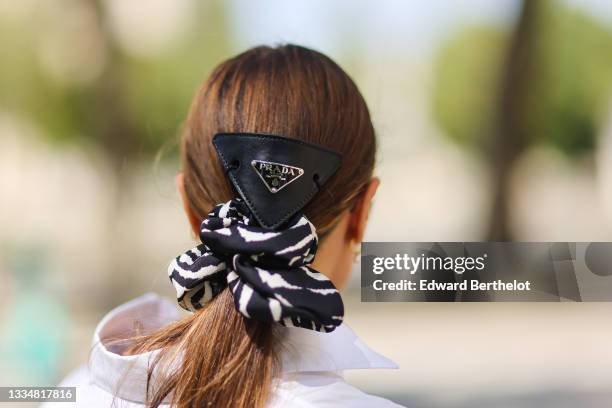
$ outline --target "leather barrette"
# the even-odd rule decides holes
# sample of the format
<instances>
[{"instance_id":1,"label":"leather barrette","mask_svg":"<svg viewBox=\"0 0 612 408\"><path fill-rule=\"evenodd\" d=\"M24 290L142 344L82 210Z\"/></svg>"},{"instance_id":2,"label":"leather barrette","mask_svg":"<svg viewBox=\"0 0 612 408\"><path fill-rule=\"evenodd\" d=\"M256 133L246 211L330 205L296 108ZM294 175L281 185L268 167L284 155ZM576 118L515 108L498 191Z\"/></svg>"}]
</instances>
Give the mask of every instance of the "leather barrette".
<instances>
[{"instance_id":1,"label":"leather barrette","mask_svg":"<svg viewBox=\"0 0 612 408\"><path fill-rule=\"evenodd\" d=\"M248 133L219 133L214 136L213 143L222 164L233 186L245 202L261 226L268 229L276 229L304 207L339 168L341 164L341 155L331 150L299 140L275 135Z\"/></svg>"}]
</instances>

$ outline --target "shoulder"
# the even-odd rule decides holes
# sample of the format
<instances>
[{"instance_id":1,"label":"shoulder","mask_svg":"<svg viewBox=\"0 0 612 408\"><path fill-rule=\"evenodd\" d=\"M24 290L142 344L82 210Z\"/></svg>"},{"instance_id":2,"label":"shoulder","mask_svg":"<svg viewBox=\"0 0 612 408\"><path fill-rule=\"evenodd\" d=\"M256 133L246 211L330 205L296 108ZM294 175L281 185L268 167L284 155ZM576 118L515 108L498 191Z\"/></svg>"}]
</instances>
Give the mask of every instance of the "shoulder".
<instances>
[{"instance_id":1,"label":"shoulder","mask_svg":"<svg viewBox=\"0 0 612 408\"><path fill-rule=\"evenodd\" d=\"M60 382L59 387L76 387L76 402L49 402L41 404L40 408L81 408L111 407L113 403L119 408L142 408L143 405L115 398L113 394L92 383L87 365L82 365L71 372Z\"/></svg>"},{"instance_id":2,"label":"shoulder","mask_svg":"<svg viewBox=\"0 0 612 408\"><path fill-rule=\"evenodd\" d=\"M308 373L302 372L283 376L279 381L276 387L273 398L270 404L270 408L284 407L303 408L323 408L330 407L367 408L371 407L390 408L402 407L386 399L365 393L347 383L341 375L331 372L312 372Z\"/></svg>"}]
</instances>

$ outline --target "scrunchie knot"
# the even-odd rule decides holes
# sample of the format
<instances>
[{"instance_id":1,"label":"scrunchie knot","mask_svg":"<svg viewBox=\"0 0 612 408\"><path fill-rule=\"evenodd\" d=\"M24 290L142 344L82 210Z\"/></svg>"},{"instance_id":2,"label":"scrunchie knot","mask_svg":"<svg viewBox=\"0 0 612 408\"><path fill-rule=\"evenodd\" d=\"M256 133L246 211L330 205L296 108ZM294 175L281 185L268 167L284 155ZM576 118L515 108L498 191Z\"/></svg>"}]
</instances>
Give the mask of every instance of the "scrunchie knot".
<instances>
[{"instance_id":1,"label":"scrunchie knot","mask_svg":"<svg viewBox=\"0 0 612 408\"><path fill-rule=\"evenodd\" d=\"M183 308L193 311L201 308L229 285L237 311L246 317L266 322L275 322L288 326L300 327L318 331L331 332L343 322L343 302L337 290L326 276L308 266L313 260L317 249L318 239L315 228L303 214L297 214L288 221L282 230L269 231L258 225L245 202L238 197L225 203L217 205L201 224L200 235L202 243L173 260L168 269L170 279L177 292L177 300Z\"/></svg>"}]
</instances>

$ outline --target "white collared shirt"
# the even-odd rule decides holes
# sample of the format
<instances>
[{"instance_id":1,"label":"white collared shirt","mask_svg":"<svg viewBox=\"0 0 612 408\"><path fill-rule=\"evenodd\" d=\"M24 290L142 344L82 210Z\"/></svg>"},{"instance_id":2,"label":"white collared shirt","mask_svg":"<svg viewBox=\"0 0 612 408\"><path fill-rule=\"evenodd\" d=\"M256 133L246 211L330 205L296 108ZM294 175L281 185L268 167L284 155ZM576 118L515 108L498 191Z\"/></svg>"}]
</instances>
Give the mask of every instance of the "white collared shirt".
<instances>
[{"instance_id":1,"label":"white collared shirt","mask_svg":"<svg viewBox=\"0 0 612 408\"><path fill-rule=\"evenodd\" d=\"M298 328L284 328L281 356L282 369L273 389L273 395L268 407L272 408L283 407L384 407L400 407L390 401L364 393L344 381L340 371L350 369L387 368L397 368L396 364L371 349L361 341L347 325L343 324L333 332L326 334ZM52 403L48 407L110 407L114 399L117 407L142 408L145 395L148 364L155 351L135 355L123 356L107 342L111 339L120 337L132 332L136 323L146 332L162 327L180 318L180 314L174 302L154 294L149 293L120 306L108 313L97 326L94 336L89 364L76 369L62 382L60 386L77 386L77 403Z\"/></svg>"}]
</instances>

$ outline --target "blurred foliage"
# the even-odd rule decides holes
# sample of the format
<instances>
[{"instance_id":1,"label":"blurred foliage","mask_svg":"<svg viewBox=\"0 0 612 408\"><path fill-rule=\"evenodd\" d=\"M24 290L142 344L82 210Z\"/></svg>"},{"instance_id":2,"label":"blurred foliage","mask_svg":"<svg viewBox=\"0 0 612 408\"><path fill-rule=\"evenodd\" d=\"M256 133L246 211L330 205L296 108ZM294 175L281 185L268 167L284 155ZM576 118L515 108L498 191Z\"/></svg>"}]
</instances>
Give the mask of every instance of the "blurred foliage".
<instances>
[{"instance_id":1,"label":"blurred foliage","mask_svg":"<svg viewBox=\"0 0 612 408\"><path fill-rule=\"evenodd\" d=\"M42 6L26 19L16 20L0 16L0 46L3 51L3 61L0 67L0 103L2 108L33 120L45 135L58 142L74 142L91 143L105 148L109 154L120 160L132 154L151 154L175 136L186 114L195 90L216 63L227 56L231 39L224 5L220 2L197 2L197 14L190 19L193 23L177 41L160 53L150 57L129 54L120 47L109 28L108 16L103 2L91 0L82 3L95 17L75 28L62 38L65 53L70 54L70 49L80 42L74 36L99 36L100 40L86 42L72 53L93 53L102 51L86 48L94 45L103 48L104 65L98 76L88 81L57 81L41 61L41 56L57 50L44 50L49 42L45 39L57 31L67 30L61 26L70 22L50 6ZM76 62L87 57L76 55Z\"/></svg>"},{"instance_id":2,"label":"blurred foliage","mask_svg":"<svg viewBox=\"0 0 612 408\"><path fill-rule=\"evenodd\" d=\"M542 2L538 15L534 56L537 62L535 71L530 74L534 81L524 110L527 114L528 136L530 143L549 143L570 155L592 150L595 146L598 127L611 103L612 75L612 34L610 30L591 17L577 10L568 8L559 2ZM493 129L499 94L498 87L508 42L509 33L491 28L479 27L465 30L453 37L441 48L436 60L433 96L433 115L445 132L458 143L482 150L486 148Z\"/></svg>"},{"instance_id":3,"label":"blurred foliage","mask_svg":"<svg viewBox=\"0 0 612 408\"><path fill-rule=\"evenodd\" d=\"M435 84L433 95L434 115L449 136L466 145L481 144L491 127L494 116L496 99L496 86L499 80L499 74L506 39L506 35L491 28L479 27L466 29L454 37L443 46L436 61Z\"/></svg>"}]
</instances>

